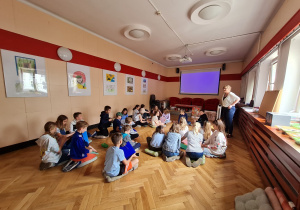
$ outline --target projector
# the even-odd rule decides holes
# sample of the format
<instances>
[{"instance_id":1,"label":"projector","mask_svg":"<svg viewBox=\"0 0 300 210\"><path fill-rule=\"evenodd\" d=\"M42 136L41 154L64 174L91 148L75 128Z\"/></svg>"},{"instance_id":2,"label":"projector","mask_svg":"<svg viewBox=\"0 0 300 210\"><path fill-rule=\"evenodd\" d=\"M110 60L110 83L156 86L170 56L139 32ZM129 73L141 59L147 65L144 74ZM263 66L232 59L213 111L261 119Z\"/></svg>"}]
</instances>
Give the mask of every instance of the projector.
<instances>
[{"instance_id":1,"label":"projector","mask_svg":"<svg viewBox=\"0 0 300 210\"><path fill-rule=\"evenodd\" d=\"M187 56L186 54L184 57L179 60L181 63L188 63L192 62L192 58Z\"/></svg>"}]
</instances>

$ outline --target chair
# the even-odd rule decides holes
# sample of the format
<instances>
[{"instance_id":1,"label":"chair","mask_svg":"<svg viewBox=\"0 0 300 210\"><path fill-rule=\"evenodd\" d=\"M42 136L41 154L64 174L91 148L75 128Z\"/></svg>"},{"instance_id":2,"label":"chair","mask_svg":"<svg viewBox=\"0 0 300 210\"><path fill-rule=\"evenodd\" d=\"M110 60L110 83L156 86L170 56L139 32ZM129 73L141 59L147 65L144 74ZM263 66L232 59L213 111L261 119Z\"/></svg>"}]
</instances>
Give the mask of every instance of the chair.
<instances>
[{"instance_id":1,"label":"chair","mask_svg":"<svg viewBox=\"0 0 300 210\"><path fill-rule=\"evenodd\" d=\"M207 110L213 111L217 111L219 103L219 99L215 99L217 98L213 99L207 99L204 104L204 109Z\"/></svg>"},{"instance_id":2,"label":"chair","mask_svg":"<svg viewBox=\"0 0 300 210\"><path fill-rule=\"evenodd\" d=\"M204 99L200 98L193 98L192 101L192 105L199 106L203 107L204 103Z\"/></svg>"},{"instance_id":3,"label":"chair","mask_svg":"<svg viewBox=\"0 0 300 210\"><path fill-rule=\"evenodd\" d=\"M190 98L182 98L181 100L181 104L187 105L191 105L192 103L192 99Z\"/></svg>"},{"instance_id":4,"label":"chair","mask_svg":"<svg viewBox=\"0 0 300 210\"><path fill-rule=\"evenodd\" d=\"M181 100L179 98L175 97L170 97L169 101L170 107L175 107L175 104L180 104Z\"/></svg>"}]
</instances>

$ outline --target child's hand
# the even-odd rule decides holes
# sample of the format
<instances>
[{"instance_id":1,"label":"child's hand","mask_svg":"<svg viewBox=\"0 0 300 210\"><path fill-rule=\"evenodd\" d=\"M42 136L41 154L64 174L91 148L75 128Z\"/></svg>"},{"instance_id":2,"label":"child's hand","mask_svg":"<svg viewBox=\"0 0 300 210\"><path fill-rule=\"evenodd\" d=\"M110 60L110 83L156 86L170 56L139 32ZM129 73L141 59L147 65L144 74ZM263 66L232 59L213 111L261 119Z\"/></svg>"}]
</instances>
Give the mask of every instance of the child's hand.
<instances>
[{"instance_id":1,"label":"child's hand","mask_svg":"<svg viewBox=\"0 0 300 210\"><path fill-rule=\"evenodd\" d=\"M91 145L90 148L90 153L93 152L97 152L97 150L95 150Z\"/></svg>"}]
</instances>

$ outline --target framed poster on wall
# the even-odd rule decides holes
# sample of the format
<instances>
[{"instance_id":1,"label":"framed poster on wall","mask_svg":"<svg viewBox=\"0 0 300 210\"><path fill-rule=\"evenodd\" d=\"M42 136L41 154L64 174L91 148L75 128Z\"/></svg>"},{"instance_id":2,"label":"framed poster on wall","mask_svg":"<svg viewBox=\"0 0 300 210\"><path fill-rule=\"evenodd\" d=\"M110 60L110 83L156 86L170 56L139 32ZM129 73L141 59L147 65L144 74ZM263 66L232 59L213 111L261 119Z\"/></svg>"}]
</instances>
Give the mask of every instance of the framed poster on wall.
<instances>
[{"instance_id":1,"label":"framed poster on wall","mask_svg":"<svg viewBox=\"0 0 300 210\"><path fill-rule=\"evenodd\" d=\"M67 63L67 68L68 84L69 96L90 96L91 94L91 88L90 73L90 69L88 66L78 65L80 64Z\"/></svg>"},{"instance_id":2,"label":"framed poster on wall","mask_svg":"<svg viewBox=\"0 0 300 210\"><path fill-rule=\"evenodd\" d=\"M148 78L141 78L141 94L148 94Z\"/></svg>"},{"instance_id":3,"label":"framed poster on wall","mask_svg":"<svg viewBox=\"0 0 300 210\"><path fill-rule=\"evenodd\" d=\"M117 72L109 71L107 70L103 70L103 85L104 95L117 95Z\"/></svg>"},{"instance_id":4,"label":"framed poster on wall","mask_svg":"<svg viewBox=\"0 0 300 210\"><path fill-rule=\"evenodd\" d=\"M130 75L126 75L126 79L125 83L126 85L125 90L125 94L128 95L134 95L135 91L135 80L134 76Z\"/></svg>"},{"instance_id":5,"label":"framed poster on wall","mask_svg":"<svg viewBox=\"0 0 300 210\"><path fill-rule=\"evenodd\" d=\"M45 59L41 57L31 55L12 51L5 50L1 50L2 63L5 83L6 93L6 97L47 97L47 83L46 76Z\"/></svg>"}]
</instances>

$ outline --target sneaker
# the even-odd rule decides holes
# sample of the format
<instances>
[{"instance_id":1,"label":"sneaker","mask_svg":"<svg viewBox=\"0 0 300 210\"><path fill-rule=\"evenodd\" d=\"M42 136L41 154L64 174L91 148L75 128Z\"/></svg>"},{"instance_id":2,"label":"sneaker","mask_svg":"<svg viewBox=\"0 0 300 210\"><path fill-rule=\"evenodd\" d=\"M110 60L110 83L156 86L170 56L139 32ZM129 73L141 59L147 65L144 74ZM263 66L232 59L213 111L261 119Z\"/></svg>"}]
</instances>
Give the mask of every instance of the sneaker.
<instances>
[{"instance_id":1,"label":"sneaker","mask_svg":"<svg viewBox=\"0 0 300 210\"><path fill-rule=\"evenodd\" d=\"M199 159L193 162L192 165L194 168L198 167L202 162L202 158L199 158Z\"/></svg>"},{"instance_id":2,"label":"sneaker","mask_svg":"<svg viewBox=\"0 0 300 210\"><path fill-rule=\"evenodd\" d=\"M95 130L94 132L91 136L92 138L97 135L97 132Z\"/></svg>"},{"instance_id":3,"label":"sneaker","mask_svg":"<svg viewBox=\"0 0 300 210\"><path fill-rule=\"evenodd\" d=\"M190 158L187 156L185 157L186 161L186 165L189 167L193 166L192 165Z\"/></svg>"},{"instance_id":4,"label":"sneaker","mask_svg":"<svg viewBox=\"0 0 300 210\"><path fill-rule=\"evenodd\" d=\"M135 149L135 152L139 150L140 148L139 147Z\"/></svg>"},{"instance_id":5,"label":"sneaker","mask_svg":"<svg viewBox=\"0 0 300 210\"><path fill-rule=\"evenodd\" d=\"M74 161L70 160L66 165L66 166L63 167L62 171L64 172L68 172L79 166L81 163L80 161Z\"/></svg>"},{"instance_id":6,"label":"sneaker","mask_svg":"<svg viewBox=\"0 0 300 210\"><path fill-rule=\"evenodd\" d=\"M136 127L141 127L141 125L137 125Z\"/></svg>"},{"instance_id":7,"label":"sneaker","mask_svg":"<svg viewBox=\"0 0 300 210\"><path fill-rule=\"evenodd\" d=\"M91 143L93 141L90 139L88 139L88 142Z\"/></svg>"}]
</instances>

